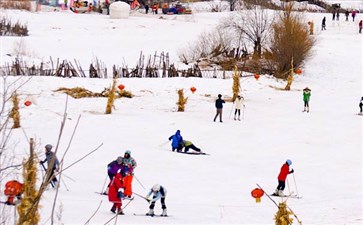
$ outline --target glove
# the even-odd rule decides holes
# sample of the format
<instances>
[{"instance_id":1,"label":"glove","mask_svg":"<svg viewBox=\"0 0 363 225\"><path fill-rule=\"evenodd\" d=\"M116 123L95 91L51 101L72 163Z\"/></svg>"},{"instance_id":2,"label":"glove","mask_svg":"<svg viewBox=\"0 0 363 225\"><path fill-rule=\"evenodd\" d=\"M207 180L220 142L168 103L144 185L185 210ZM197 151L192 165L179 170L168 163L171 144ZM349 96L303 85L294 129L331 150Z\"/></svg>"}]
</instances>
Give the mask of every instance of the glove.
<instances>
[{"instance_id":1,"label":"glove","mask_svg":"<svg viewBox=\"0 0 363 225\"><path fill-rule=\"evenodd\" d=\"M123 198L124 196L123 192L119 191L117 195L118 198Z\"/></svg>"},{"instance_id":2,"label":"glove","mask_svg":"<svg viewBox=\"0 0 363 225\"><path fill-rule=\"evenodd\" d=\"M290 173L294 173L294 169L293 168L290 172Z\"/></svg>"},{"instance_id":3,"label":"glove","mask_svg":"<svg viewBox=\"0 0 363 225\"><path fill-rule=\"evenodd\" d=\"M13 205L8 201L6 201L5 204L8 205Z\"/></svg>"}]
</instances>

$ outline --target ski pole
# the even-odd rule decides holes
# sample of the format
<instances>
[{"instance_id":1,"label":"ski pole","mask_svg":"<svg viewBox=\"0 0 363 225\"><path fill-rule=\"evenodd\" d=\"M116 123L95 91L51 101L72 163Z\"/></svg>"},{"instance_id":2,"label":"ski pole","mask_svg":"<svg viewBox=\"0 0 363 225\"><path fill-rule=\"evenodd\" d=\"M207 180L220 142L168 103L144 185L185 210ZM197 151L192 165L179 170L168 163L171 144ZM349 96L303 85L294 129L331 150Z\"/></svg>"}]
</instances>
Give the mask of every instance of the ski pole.
<instances>
[{"instance_id":1,"label":"ski pole","mask_svg":"<svg viewBox=\"0 0 363 225\"><path fill-rule=\"evenodd\" d=\"M229 120L231 117L231 115L233 111L234 106L234 102L233 102L231 110L230 109Z\"/></svg>"},{"instance_id":2,"label":"ski pole","mask_svg":"<svg viewBox=\"0 0 363 225\"><path fill-rule=\"evenodd\" d=\"M150 200L143 196L134 192L132 193L135 194L135 195L140 197L144 199L149 202L150 202Z\"/></svg>"},{"instance_id":3,"label":"ski pole","mask_svg":"<svg viewBox=\"0 0 363 225\"><path fill-rule=\"evenodd\" d=\"M159 147L163 147L165 145L170 141L168 139L168 141L163 143L159 145Z\"/></svg>"},{"instance_id":4,"label":"ski pole","mask_svg":"<svg viewBox=\"0 0 363 225\"><path fill-rule=\"evenodd\" d=\"M39 163L41 164L43 169L44 169L45 173L45 176L47 176L47 171L43 163ZM50 183L53 188L54 188L54 184L52 180L51 179Z\"/></svg>"},{"instance_id":5,"label":"ski pole","mask_svg":"<svg viewBox=\"0 0 363 225\"><path fill-rule=\"evenodd\" d=\"M294 173L293 174L294 183L296 190L297 196L299 196L299 195L296 183Z\"/></svg>"},{"instance_id":6,"label":"ski pole","mask_svg":"<svg viewBox=\"0 0 363 225\"><path fill-rule=\"evenodd\" d=\"M142 186L143 189L145 189L145 188L142 184L137 178L134 174L134 177L138 183Z\"/></svg>"},{"instance_id":7,"label":"ski pole","mask_svg":"<svg viewBox=\"0 0 363 225\"><path fill-rule=\"evenodd\" d=\"M244 116L245 106L243 105L242 119L243 120L244 120Z\"/></svg>"},{"instance_id":8,"label":"ski pole","mask_svg":"<svg viewBox=\"0 0 363 225\"><path fill-rule=\"evenodd\" d=\"M101 193L105 192L103 191L108 177L107 174L105 179L100 193Z\"/></svg>"}]
</instances>

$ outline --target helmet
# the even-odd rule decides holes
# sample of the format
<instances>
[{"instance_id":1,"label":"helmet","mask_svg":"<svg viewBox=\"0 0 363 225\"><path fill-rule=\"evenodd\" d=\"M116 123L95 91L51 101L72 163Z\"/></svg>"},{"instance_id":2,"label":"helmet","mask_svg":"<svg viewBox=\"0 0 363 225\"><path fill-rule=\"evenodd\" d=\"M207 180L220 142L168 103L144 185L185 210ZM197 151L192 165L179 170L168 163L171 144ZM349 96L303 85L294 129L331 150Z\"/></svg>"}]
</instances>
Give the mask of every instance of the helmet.
<instances>
[{"instance_id":1,"label":"helmet","mask_svg":"<svg viewBox=\"0 0 363 225\"><path fill-rule=\"evenodd\" d=\"M51 144L47 144L46 146L45 144L45 149L50 151L51 150L53 146Z\"/></svg>"},{"instance_id":2,"label":"helmet","mask_svg":"<svg viewBox=\"0 0 363 225\"><path fill-rule=\"evenodd\" d=\"M120 156L118 157L117 158L117 163L120 164L122 163L122 159L124 159Z\"/></svg>"},{"instance_id":3,"label":"helmet","mask_svg":"<svg viewBox=\"0 0 363 225\"><path fill-rule=\"evenodd\" d=\"M155 184L155 186L154 184L152 188L153 192L158 192L160 189L160 185L159 184Z\"/></svg>"},{"instance_id":4,"label":"helmet","mask_svg":"<svg viewBox=\"0 0 363 225\"><path fill-rule=\"evenodd\" d=\"M128 150L124 152L126 153L124 154L127 154L131 156L131 152L132 151Z\"/></svg>"},{"instance_id":5,"label":"helmet","mask_svg":"<svg viewBox=\"0 0 363 225\"><path fill-rule=\"evenodd\" d=\"M292 163L293 162L289 159L285 161L287 162L286 163L290 166Z\"/></svg>"}]
</instances>

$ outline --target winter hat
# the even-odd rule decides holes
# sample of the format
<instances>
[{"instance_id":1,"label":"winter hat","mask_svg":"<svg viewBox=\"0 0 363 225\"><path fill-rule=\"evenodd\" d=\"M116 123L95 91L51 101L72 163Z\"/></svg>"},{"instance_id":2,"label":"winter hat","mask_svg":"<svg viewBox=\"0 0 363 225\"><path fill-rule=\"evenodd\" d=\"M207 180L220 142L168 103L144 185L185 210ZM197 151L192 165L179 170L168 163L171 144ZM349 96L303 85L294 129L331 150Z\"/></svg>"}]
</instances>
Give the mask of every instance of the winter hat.
<instances>
[{"instance_id":1,"label":"winter hat","mask_svg":"<svg viewBox=\"0 0 363 225\"><path fill-rule=\"evenodd\" d=\"M131 152L132 151L128 150L124 152L126 153L124 154L127 154L131 156Z\"/></svg>"},{"instance_id":2,"label":"winter hat","mask_svg":"<svg viewBox=\"0 0 363 225\"><path fill-rule=\"evenodd\" d=\"M285 161L287 162L286 163L290 166L292 163L293 162L289 159Z\"/></svg>"},{"instance_id":3,"label":"winter hat","mask_svg":"<svg viewBox=\"0 0 363 225\"><path fill-rule=\"evenodd\" d=\"M160 185L159 184L155 184L155 186L154 184L152 188L153 192L158 192L160 189Z\"/></svg>"},{"instance_id":4,"label":"winter hat","mask_svg":"<svg viewBox=\"0 0 363 225\"><path fill-rule=\"evenodd\" d=\"M118 157L117 158L117 163L120 164L122 163L122 159L124 159L120 156Z\"/></svg>"},{"instance_id":5,"label":"winter hat","mask_svg":"<svg viewBox=\"0 0 363 225\"><path fill-rule=\"evenodd\" d=\"M45 144L45 149L47 150L51 150L53 146L51 144L47 144L46 146Z\"/></svg>"},{"instance_id":6,"label":"winter hat","mask_svg":"<svg viewBox=\"0 0 363 225\"><path fill-rule=\"evenodd\" d=\"M223 96L220 94L218 94L218 97L221 98Z\"/></svg>"}]
</instances>

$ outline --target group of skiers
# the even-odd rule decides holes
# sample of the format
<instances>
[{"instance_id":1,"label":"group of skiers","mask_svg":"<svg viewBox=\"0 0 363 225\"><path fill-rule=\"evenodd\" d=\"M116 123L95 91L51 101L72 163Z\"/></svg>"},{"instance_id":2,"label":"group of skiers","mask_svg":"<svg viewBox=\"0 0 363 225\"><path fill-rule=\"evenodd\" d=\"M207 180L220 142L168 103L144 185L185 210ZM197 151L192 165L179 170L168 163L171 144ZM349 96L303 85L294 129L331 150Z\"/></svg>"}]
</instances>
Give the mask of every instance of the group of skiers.
<instances>
[{"instance_id":1,"label":"group of skiers","mask_svg":"<svg viewBox=\"0 0 363 225\"><path fill-rule=\"evenodd\" d=\"M173 141L171 143L172 150L174 153L175 149L177 152L182 152L183 147L184 148L184 152L187 153L188 153L189 149L192 149L200 153L203 153L200 148L196 147L191 141L186 140L185 141L181 135L181 131L179 130L177 130L175 134L171 135L168 139L169 141Z\"/></svg>"}]
</instances>

